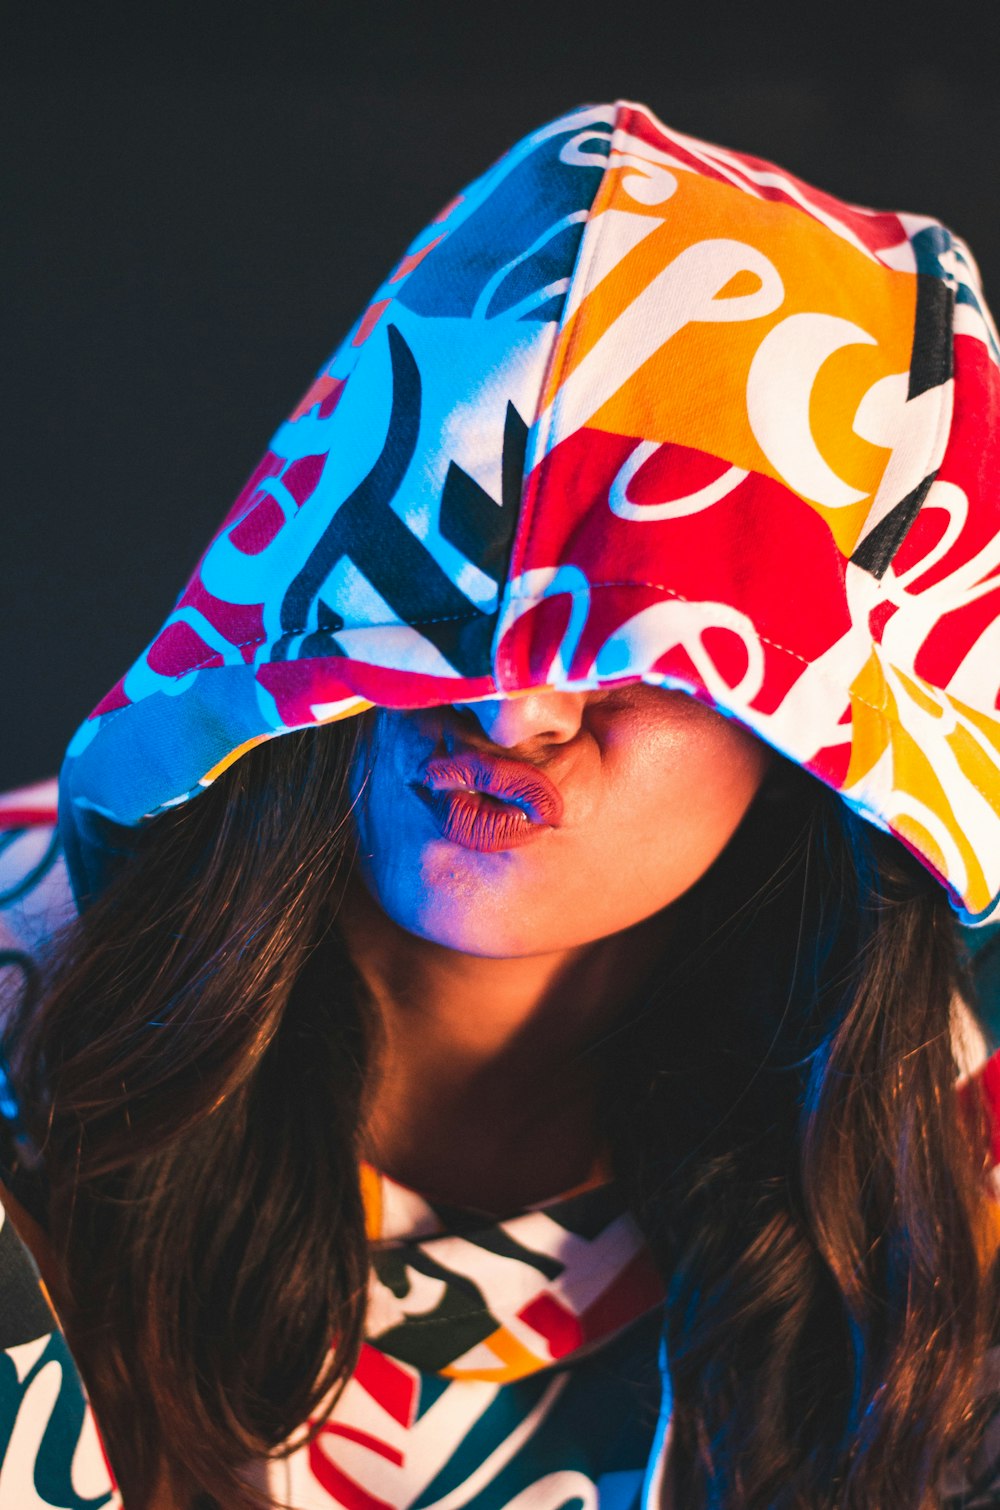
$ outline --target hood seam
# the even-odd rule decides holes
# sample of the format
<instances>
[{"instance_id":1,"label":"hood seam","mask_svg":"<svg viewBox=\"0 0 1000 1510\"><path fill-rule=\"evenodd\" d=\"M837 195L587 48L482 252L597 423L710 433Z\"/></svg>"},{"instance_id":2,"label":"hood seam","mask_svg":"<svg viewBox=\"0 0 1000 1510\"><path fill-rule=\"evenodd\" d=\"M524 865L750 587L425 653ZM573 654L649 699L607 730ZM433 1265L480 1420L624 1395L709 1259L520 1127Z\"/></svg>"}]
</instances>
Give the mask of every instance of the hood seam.
<instances>
[{"instance_id":1,"label":"hood seam","mask_svg":"<svg viewBox=\"0 0 1000 1510\"><path fill-rule=\"evenodd\" d=\"M539 420L539 408L565 358L559 354L560 338L567 324L565 309L571 307L578 283L585 278L593 257L587 234L594 222L594 206L600 199L611 172L611 155L623 104L620 99L610 103L612 114L608 159L590 202L575 262L568 283L563 315L556 325L537 398L533 426L535 432L526 459L520 502L520 518L512 544L504 587L508 588L520 572L520 561L529 550L537 510L540 505L540 485L536 480L540 462L548 452L547 442L555 423L555 403L550 404L545 422ZM491 673L496 684L502 691L506 684L506 674L514 669L501 654L503 615L503 601L508 593L502 591L498 607L497 632L491 655Z\"/></svg>"}]
</instances>

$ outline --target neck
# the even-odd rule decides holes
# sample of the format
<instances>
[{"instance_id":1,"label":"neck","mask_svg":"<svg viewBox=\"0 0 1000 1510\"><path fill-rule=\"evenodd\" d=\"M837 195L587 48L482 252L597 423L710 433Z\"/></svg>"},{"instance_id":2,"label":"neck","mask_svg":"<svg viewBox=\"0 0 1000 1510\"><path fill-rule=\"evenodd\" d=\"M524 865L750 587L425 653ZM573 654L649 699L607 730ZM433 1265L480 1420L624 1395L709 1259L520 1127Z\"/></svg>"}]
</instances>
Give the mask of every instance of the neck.
<instances>
[{"instance_id":1,"label":"neck","mask_svg":"<svg viewBox=\"0 0 1000 1510\"><path fill-rule=\"evenodd\" d=\"M611 1024L644 975L664 932L659 918L608 938L566 950L519 958L491 958L468 954L414 935L393 922L356 879L341 910L340 925L352 957L377 1006L383 1027L383 1049L367 1128L366 1156L389 1175L442 1201L499 1211L540 1200L588 1179L600 1157L597 1056L585 1052Z\"/></svg>"}]
</instances>

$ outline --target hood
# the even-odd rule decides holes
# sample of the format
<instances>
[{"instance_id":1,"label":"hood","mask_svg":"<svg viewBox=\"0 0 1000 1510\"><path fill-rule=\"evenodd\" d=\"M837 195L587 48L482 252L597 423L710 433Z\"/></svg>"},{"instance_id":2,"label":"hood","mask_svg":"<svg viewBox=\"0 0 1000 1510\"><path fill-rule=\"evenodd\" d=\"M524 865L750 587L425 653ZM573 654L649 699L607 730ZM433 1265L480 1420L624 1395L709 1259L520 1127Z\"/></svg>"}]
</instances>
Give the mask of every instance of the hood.
<instances>
[{"instance_id":1,"label":"hood","mask_svg":"<svg viewBox=\"0 0 1000 1510\"><path fill-rule=\"evenodd\" d=\"M451 203L410 247L292 413L217 531L162 629L72 739L61 776L61 825L78 898L96 885L99 853L126 843L122 831L196 795L259 741L372 706L414 708L547 688L585 690L638 679L702 698L834 788L867 819L897 835L943 883L964 921L986 921L1000 894L1000 388L997 341L968 249L935 219L845 205L769 163L672 132L642 105L620 102L573 111L529 135Z\"/></svg>"}]
</instances>

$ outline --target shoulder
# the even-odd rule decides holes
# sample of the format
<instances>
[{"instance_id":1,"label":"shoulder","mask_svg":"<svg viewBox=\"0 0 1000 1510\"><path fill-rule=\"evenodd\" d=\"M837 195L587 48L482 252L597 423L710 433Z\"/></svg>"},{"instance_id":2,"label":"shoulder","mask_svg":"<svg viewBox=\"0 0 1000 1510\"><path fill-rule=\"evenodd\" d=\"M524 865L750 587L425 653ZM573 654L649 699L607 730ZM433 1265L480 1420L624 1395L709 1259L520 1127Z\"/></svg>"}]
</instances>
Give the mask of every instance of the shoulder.
<instances>
[{"instance_id":1,"label":"shoulder","mask_svg":"<svg viewBox=\"0 0 1000 1510\"><path fill-rule=\"evenodd\" d=\"M114 1510L120 1503L80 1376L38 1271L48 1251L41 1230L10 1191L0 1185L0 1510L50 1507L84 1502L94 1510ZM16 982L28 962L40 958L56 932L73 919L76 911L59 843L56 820L57 786L54 779L0 795L0 1006L12 979ZM7 1111L6 1084L0 1073L0 1111Z\"/></svg>"},{"instance_id":2,"label":"shoulder","mask_svg":"<svg viewBox=\"0 0 1000 1510\"><path fill-rule=\"evenodd\" d=\"M54 778L0 795L0 990L5 972L29 959L38 959L55 933L77 915L59 839L56 819L57 784Z\"/></svg>"},{"instance_id":3,"label":"shoulder","mask_svg":"<svg viewBox=\"0 0 1000 1510\"><path fill-rule=\"evenodd\" d=\"M10 1015L22 1001L25 984L34 966L41 963L58 932L77 915L59 841L56 817L57 783L54 779L0 795L0 1179L0 1199L9 1205L15 1198L14 1218L21 1222L29 1210L38 1221L44 1221L44 1188L31 1168L18 1132L17 1107L7 1072L3 1046ZM0 1324L8 1279L3 1263L0 1245Z\"/></svg>"},{"instance_id":4,"label":"shoulder","mask_svg":"<svg viewBox=\"0 0 1000 1510\"><path fill-rule=\"evenodd\" d=\"M92 1413L76 1366L47 1298L34 1261L0 1203L0 1510L46 1510L71 1503L97 1510L112 1510L120 1505Z\"/></svg>"}]
</instances>

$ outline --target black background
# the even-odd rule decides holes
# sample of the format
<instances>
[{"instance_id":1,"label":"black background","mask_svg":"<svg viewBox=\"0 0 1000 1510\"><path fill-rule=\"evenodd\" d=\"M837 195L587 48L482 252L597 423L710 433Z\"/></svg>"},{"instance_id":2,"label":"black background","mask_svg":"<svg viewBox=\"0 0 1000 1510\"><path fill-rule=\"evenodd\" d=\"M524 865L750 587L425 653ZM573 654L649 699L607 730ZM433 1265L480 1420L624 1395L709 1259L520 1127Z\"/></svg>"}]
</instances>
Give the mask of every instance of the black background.
<instances>
[{"instance_id":1,"label":"black background","mask_svg":"<svg viewBox=\"0 0 1000 1510\"><path fill-rule=\"evenodd\" d=\"M4 203L3 507L0 654L4 681L0 790L55 773L69 734L157 630L207 538L279 424L406 243L455 191L525 131L573 105L623 96L644 101L671 126L773 159L834 193L864 203L936 214L969 239L995 304L1000 286L999 129L992 5L919 12L910 6L724 5L352 5L296 0L255 3L32 4L5 7L0 57Z\"/></svg>"}]
</instances>

